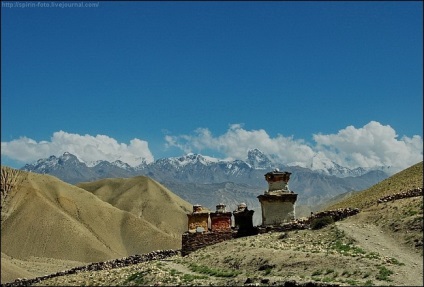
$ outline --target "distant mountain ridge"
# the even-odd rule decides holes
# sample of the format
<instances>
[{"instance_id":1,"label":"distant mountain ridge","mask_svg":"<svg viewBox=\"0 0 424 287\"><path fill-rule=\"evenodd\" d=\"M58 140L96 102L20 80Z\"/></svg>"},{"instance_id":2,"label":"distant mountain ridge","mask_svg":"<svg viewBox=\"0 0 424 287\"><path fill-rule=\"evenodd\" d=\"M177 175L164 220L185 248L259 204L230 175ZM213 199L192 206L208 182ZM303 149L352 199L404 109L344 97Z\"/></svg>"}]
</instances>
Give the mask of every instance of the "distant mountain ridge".
<instances>
[{"instance_id":1,"label":"distant mountain ridge","mask_svg":"<svg viewBox=\"0 0 424 287\"><path fill-rule=\"evenodd\" d=\"M258 149L248 150L247 160L222 160L199 154L190 153L180 157L172 157L159 159L151 163L146 163L144 160L140 165L133 167L126 163L119 160L112 162L101 160L85 163L76 156L68 152L58 157L53 155L48 158L40 159L36 162L32 164L27 164L20 170L30 171L55 175L70 183L76 183L82 181L90 181L103 178L107 173L111 173L112 177L117 177L120 173L124 177L135 175L146 174L166 170L173 170L177 175L188 170L194 171L195 170L199 171L205 168L215 172L220 171L229 176L236 176L254 170L262 170L278 168L283 169L298 168L302 168L322 174L344 178L361 176L371 171L378 170L385 172L389 171L390 167L381 167L373 169L359 167L354 169L344 167L319 155L315 156L312 160L312 164L308 166L300 163L292 163L275 165L268 156ZM72 169L83 171L85 175L74 176L61 174L65 171L69 173ZM214 179L207 183L215 182L218 180Z\"/></svg>"},{"instance_id":2,"label":"distant mountain ridge","mask_svg":"<svg viewBox=\"0 0 424 287\"><path fill-rule=\"evenodd\" d=\"M292 173L289 185L290 189L299 194L297 205L315 206L322 203L331 198L345 192L363 190L389 176L381 170L368 170L359 168L352 170L330 162L320 163L319 158L314 159L315 169L293 165L274 165L269 157L258 149L249 150L247 160L221 160L210 157L192 153L179 157L162 158L148 164L144 162L138 166L133 167L121 161L110 162L106 161L99 161L87 164L81 161L74 155L68 152L59 157L53 156L39 160L35 163L25 165L22 170L55 176L66 182L73 184L84 182L90 182L106 178L125 178L143 175L151 178L161 183L185 200L193 204L201 204L208 208L214 210L217 203L224 202L229 210L233 210L241 202L246 202L251 209L256 209L259 217L260 208L257 196L263 193L267 188L267 184L264 178L265 173L274 169L284 170Z\"/></svg>"}]
</instances>

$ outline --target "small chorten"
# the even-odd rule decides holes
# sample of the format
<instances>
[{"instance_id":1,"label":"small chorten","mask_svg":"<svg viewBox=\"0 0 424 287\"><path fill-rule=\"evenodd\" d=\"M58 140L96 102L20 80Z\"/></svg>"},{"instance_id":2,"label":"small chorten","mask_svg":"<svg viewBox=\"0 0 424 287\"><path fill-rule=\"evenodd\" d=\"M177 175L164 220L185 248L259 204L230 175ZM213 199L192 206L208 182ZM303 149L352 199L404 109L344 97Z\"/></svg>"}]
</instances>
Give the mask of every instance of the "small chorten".
<instances>
[{"instance_id":1,"label":"small chorten","mask_svg":"<svg viewBox=\"0 0 424 287\"><path fill-rule=\"evenodd\" d=\"M253 226L253 218L254 210L248 210L246 203L242 203L238 205L237 210L233 211L234 218L235 224L235 228L237 231L237 237L252 235L256 233L257 232L255 228Z\"/></svg>"},{"instance_id":2,"label":"small chorten","mask_svg":"<svg viewBox=\"0 0 424 287\"><path fill-rule=\"evenodd\" d=\"M232 216L231 212L227 212L226 209L226 205L222 203L216 205L216 212L212 213L210 213L211 225L211 231L216 232L223 232L230 231L231 229L231 216Z\"/></svg>"},{"instance_id":3,"label":"small chorten","mask_svg":"<svg viewBox=\"0 0 424 287\"><path fill-rule=\"evenodd\" d=\"M262 226L277 226L294 219L295 214L294 209L297 198L297 194L290 190L288 184L291 173L289 172L280 172L277 168L273 171L265 174L265 179L268 183L268 190L265 191L263 195L259 195L258 198L261 204L262 214Z\"/></svg>"},{"instance_id":4,"label":"small chorten","mask_svg":"<svg viewBox=\"0 0 424 287\"><path fill-rule=\"evenodd\" d=\"M208 224L209 212L205 211L202 206L198 204L194 204L196 205L193 205L193 211L191 214L187 214L188 220L188 232L193 233L199 232L202 233L206 231L208 231Z\"/></svg>"}]
</instances>

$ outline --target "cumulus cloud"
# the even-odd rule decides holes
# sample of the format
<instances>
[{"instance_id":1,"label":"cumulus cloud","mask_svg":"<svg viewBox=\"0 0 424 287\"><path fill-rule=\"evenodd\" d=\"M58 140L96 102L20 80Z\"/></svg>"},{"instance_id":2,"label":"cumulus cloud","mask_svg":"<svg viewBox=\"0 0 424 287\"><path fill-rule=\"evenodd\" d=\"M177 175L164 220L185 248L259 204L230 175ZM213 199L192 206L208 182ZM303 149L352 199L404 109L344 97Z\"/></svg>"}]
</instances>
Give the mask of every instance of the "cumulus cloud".
<instances>
[{"instance_id":1,"label":"cumulus cloud","mask_svg":"<svg viewBox=\"0 0 424 287\"><path fill-rule=\"evenodd\" d=\"M383 125L373 120L361 128L349 126L341 130L336 134L313 134L314 143L310 144L302 140L296 140L292 137L287 137L280 135L271 138L264 129L247 131L239 124L231 125L225 134L214 136L209 130L204 128L197 129L192 135L165 136L167 145L177 147L186 152L201 152L205 150L215 150L223 154L228 158L246 160L248 149L258 148L270 156L277 162L285 164L296 163L305 166L311 166L313 158L318 156L322 159L333 161L343 166L351 168L361 167L370 168L385 166L390 166L393 172L399 171L412 165L422 160L423 152L423 141L421 137L416 135L411 138L404 136L399 139L394 129L388 125Z\"/></svg>"},{"instance_id":2,"label":"cumulus cloud","mask_svg":"<svg viewBox=\"0 0 424 287\"><path fill-rule=\"evenodd\" d=\"M422 160L423 154L423 141L420 136L415 135L411 138L404 136L399 139L394 129L388 125L383 125L376 121L372 121L361 128L357 128L349 126L341 130L336 134L322 135L324 134L315 134L313 137L316 143L316 150L320 150L330 159L344 166L359 166L364 167L387 166L391 166L397 171L408 167Z\"/></svg>"},{"instance_id":3,"label":"cumulus cloud","mask_svg":"<svg viewBox=\"0 0 424 287\"><path fill-rule=\"evenodd\" d=\"M349 126L340 130L334 134L313 134L313 143L308 143L301 139L295 139L291 136L278 135L272 138L264 129L254 130L247 130L240 124L232 124L226 132L220 135L213 135L211 131L206 128L200 128L188 135L166 135L165 139L167 147L176 147L185 153L194 152L206 155L220 153L224 159L246 159L248 150L257 148L269 155L276 164L289 164L293 163L307 167L312 165L315 160L332 161L344 167L353 168L359 167L372 168L383 166L390 166L393 173L406 168L422 160L423 156L423 139L417 135L410 137L405 136L399 137L391 126L372 121L362 127ZM107 135L83 135L67 133L63 131L54 133L50 141L36 141L26 137L1 143L1 154L15 160L27 163L54 155L58 156L67 151L75 155L83 161L88 162L99 160L115 161L120 160L134 166L140 164L143 159L151 163L154 159L147 142L136 138L127 143L120 143Z\"/></svg>"},{"instance_id":4,"label":"cumulus cloud","mask_svg":"<svg viewBox=\"0 0 424 287\"><path fill-rule=\"evenodd\" d=\"M59 156L65 152L69 152L75 155L81 160L85 162L89 162L99 160L106 160L112 162L118 160L128 163L130 165L135 166L141 163L143 159L147 162L151 162L155 159L149 149L147 142L136 138L132 139L129 144L119 143L114 139L105 135L97 135L95 136L74 134L60 131L54 133L50 141L44 141L36 142L35 140L25 137L10 141L1 143L1 154L8 157L25 163L32 162L41 158L45 158L52 155Z\"/></svg>"},{"instance_id":5,"label":"cumulus cloud","mask_svg":"<svg viewBox=\"0 0 424 287\"><path fill-rule=\"evenodd\" d=\"M225 134L215 137L212 134L208 129L202 128L196 130L194 135L166 136L167 145L177 147L181 149L185 152L200 152L206 149L215 150L225 155L229 159L246 159L248 150L257 148L265 153L274 156L279 162L305 161L314 155L314 151L302 140L295 140L291 137L286 137L279 135L272 139L264 129L250 131L243 129L241 124L235 124L230 126L228 130Z\"/></svg>"}]
</instances>

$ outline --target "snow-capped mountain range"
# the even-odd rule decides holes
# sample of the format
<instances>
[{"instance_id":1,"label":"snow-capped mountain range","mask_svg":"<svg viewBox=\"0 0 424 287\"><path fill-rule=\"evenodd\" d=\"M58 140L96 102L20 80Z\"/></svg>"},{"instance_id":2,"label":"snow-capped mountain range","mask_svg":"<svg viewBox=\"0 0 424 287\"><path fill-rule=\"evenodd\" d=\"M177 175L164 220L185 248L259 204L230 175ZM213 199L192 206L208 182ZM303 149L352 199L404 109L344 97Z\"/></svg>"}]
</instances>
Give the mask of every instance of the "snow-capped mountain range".
<instances>
[{"instance_id":1,"label":"snow-capped mountain range","mask_svg":"<svg viewBox=\"0 0 424 287\"><path fill-rule=\"evenodd\" d=\"M184 199L194 204L201 204L213 210L218 202L226 202L230 208L235 207L241 202L247 203L252 209L260 207L256 197L267 189L267 184L264 178L264 174L277 168L292 173L289 184L291 190L299 194L298 204L316 206L342 193L363 190L388 177L384 169L370 170L363 168L349 169L327 160L322 160L318 157L313 159L311 166L302 166L294 164L285 164L275 165L267 155L257 149L249 150L246 160L222 160L198 154L190 153L180 157L162 158L150 163L145 162L134 167L119 160L113 162L101 161L86 163L82 161L76 156L68 152L58 157L52 156L24 166L21 170L53 175L66 182L73 184L84 182L116 177L130 177L144 175L156 180Z\"/></svg>"},{"instance_id":2,"label":"snow-capped mountain range","mask_svg":"<svg viewBox=\"0 0 424 287\"><path fill-rule=\"evenodd\" d=\"M134 167L126 163L119 160L112 162L101 160L90 162L85 162L69 152L65 152L62 156L57 157L53 155L48 158L40 159L34 163L25 165L22 169L23 170L49 174L57 170L62 170L65 165L78 167L82 169L86 168L96 172L107 169L120 169L129 173L146 174L155 170L173 170L176 172L180 171L191 170L196 167L197 169L208 168L211 172L215 172L219 169L226 174L235 176L248 170L268 170L277 168L281 169L288 168L304 168L317 173L343 178L361 176L373 170L379 170L388 173L390 167L380 167L373 169L359 167L354 169L349 169L329 160L325 156L316 155L312 160L312 164L308 165L296 162L285 164L275 165L268 156L258 149L248 150L248 155L245 161L239 160L223 160L203 155L190 153L180 157L172 157L159 159L149 164L144 161L139 165Z\"/></svg>"},{"instance_id":3,"label":"snow-capped mountain range","mask_svg":"<svg viewBox=\"0 0 424 287\"><path fill-rule=\"evenodd\" d=\"M340 165L330 160L324 156L318 153L312 158L310 166L302 163L290 163L286 165L291 166L298 166L311 169L313 171L328 175L333 175L339 177L356 176L360 176L374 169L360 167L353 169L348 168ZM378 167L373 170L384 170L384 167ZM385 169L388 171L388 168Z\"/></svg>"}]
</instances>

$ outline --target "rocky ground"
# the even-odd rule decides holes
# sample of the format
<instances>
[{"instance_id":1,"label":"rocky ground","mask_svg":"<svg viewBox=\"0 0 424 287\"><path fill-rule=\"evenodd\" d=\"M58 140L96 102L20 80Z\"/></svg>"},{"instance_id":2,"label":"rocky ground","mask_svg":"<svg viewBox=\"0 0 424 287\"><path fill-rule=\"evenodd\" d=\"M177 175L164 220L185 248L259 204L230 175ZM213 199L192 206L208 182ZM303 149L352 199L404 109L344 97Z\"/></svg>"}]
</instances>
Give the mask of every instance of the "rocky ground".
<instances>
[{"instance_id":1,"label":"rocky ground","mask_svg":"<svg viewBox=\"0 0 424 287\"><path fill-rule=\"evenodd\" d=\"M81 273L53 278L39 282L38 286L61 286L65 285L78 286L100 286L110 285L121 286L152 285L157 286L174 285L248 286L283 285L294 281L298 284L313 283L330 286L423 286L422 255L402 244L378 226L366 221L367 213L362 213L318 230L305 230L269 233L227 241L197 251L185 257L177 255L167 258L115 269Z\"/></svg>"}]
</instances>

